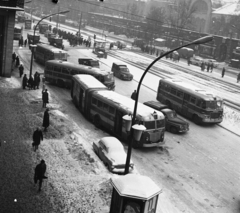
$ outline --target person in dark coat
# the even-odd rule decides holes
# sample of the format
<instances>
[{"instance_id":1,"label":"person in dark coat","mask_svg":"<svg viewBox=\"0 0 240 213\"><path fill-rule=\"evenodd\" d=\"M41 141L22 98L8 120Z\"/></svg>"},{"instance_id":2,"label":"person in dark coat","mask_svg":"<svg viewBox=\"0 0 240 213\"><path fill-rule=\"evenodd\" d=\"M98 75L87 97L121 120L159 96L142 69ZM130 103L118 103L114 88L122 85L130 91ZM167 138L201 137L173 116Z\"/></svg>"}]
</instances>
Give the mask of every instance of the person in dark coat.
<instances>
[{"instance_id":1,"label":"person in dark coat","mask_svg":"<svg viewBox=\"0 0 240 213\"><path fill-rule=\"evenodd\" d=\"M222 72L222 79L224 77L226 69L227 68L223 67Z\"/></svg>"},{"instance_id":2,"label":"person in dark coat","mask_svg":"<svg viewBox=\"0 0 240 213\"><path fill-rule=\"evenodd\" d=\"M201 65L201 70L204 71L205 69L205 64L202 60Z\"/></svg>"},{"instance_id":3,"label":"person in dark coat","mask_svg":"<svg viewBox=\"0 0 240 213\"><path fill-rule=\"evenodd\" d=\"M38 83L38 72L35 72L34 77L34 85L33 87L35 90L38 86L37 87Z\"/></svg>"},{"instance_id":4,"label":"person in dark coat","mask_svg":"<svg viewBox=\"0 0 240 213\"><path fill-rule=\"evenodd\" d=\"M38 191L40 192L41 191L43 179L47 179L47 176L46 178L45 173L47 168L46 164L44 160L40 160L42 161L35 167L34 180L34 182L36 185L39 180L39 187Z\"/></svg>"},{"instance_id":5,"label":"person in dark coat","mask_svg":"<svg viewBox=\"0 0 240 213\"><path fill-rule=\"evenodd\" d=\"M22 77L24 70L24 68L22 64L21 63L19 67L19 71L20 79Z\"/></svg>"},{"instance_id":6,"label":"person in dark coat","mask_svg":"<svg viewBox=\"0 0 240 213\"><path fill-rule=\"evenodd\" d=\"M214 64L212 63L214 62L211 62L210 67L211 73L213 70Z\"/></svg>"},{"instance_id":7,"label":"person in dark coat","mask_svg":"<svg viewBox=\"0 0 240 213\"><path fill-rule=\"evenodd\" d=\"M240 71L237 76L237 83L239 83L240 79Z\"/></svg>"},{"instance_id":8,"label":"person in dark coat","mask_svg":"<svg viewBox=\"0 0 240 213\"><path fill-rule=\"evenodd\" d=\"M34 131L33 136L33 145L32 143L35 153L36 151L37 150L39 145L40 145L40 143L43 139L43 135L41 130L39 129L41 128L38 128Z\"/></svg>"},{"instance_id":9,"label":"person in dark coat","mask_svg":"<svg viewBox=\"0 0 240 213\"><path fill-rule=\"evenodd\" d=\"M27 85L28 81L27 75L25 73L22 81L22 85L23 89L25 89Z\"/></svg>"},{"instance_id":10,"label":"person in dark coat","mask_svg":"<svg viewBox=\"0 0 240 213\"><path fill-rule=\"evenodd\" d=\"M37 89L39 89L39 85L41 80L40 78L40 74L38 73L36 77L36 85Z\"/></svg>"},{"instance_id":11,"label":"person in dark coat","mask_svg":"<svg viewBox=\"0 0 240 213\"><path fill-rule=\"evenodd\" d=\"M133 100L136 100L136 97L137 93L135 89L131 96L132 101Z\"/></svg>"},{"instance_id":12,"label":"person in dark coat","mask_svg":"<svg viewBox=\"0 0 240 213\"><path fill-rule=\"evenodd\" d=\"M207 72L209 72L210 68L210 62L208 62L207 65Z\"/></svg>"},{"instance_id":13,"label":"person in dark coat","mask_svg":"<svg viewBox=\"0 0 240 213\"><path fill-rule=\"evenodd\" d=\"M191 63L191 57L188 57L187 61L188 65L189 67Z\"/></svg>"},{"instance_id":14,"label":"person in dark coat","mask_svg":"<svg viewBox=\"0 0 240 213\"><path fill-rule=\"evenodd\" d=\"M47 108L44 113L43 120L43 122L42 126L44 127L44 131L46 132L48 127L49 127L49 109Z\"/></svg>"},{"instance_id":15,"label":"person in dark coat","mask_svg":"<svg viewBox=\"0 0 240 213\"><path fill-rule=\"evenodd\" d=\"M31 76L30 75L28 82L29 91L31 89L33 89L34 81L33 77Z\"/></svg>"},{"instance_id":16,"label":"person in dark coat","mask_svg":"<svg viewBox=\"0 0 240 213\"><path fill-rule=\"evenodd\" d=\"M15 62L16 58L16 54L17 53L13 52L12 57L12 62Z\"/></svg>"},{"instance_id":17,"label":"person in dark coat","mask_svg":"<svg viewBox=\"0 0 240 213\"><path fill-rule=\"evenodd\" d=\"M49 103L49 98L48 91L46 88L43 92L42 90L42 98L43 104L43 108L45 108L47 103Z\"/></svg>"},{"instance_id":18,"label":"person in dark coat","mask_svg":"<svg viewBox=\"0 0 240 213\"><path fill-rule=\"evenodd\" d=\"M18 56L16 56L16 66L17 68L20 64L20 60Z\"/></svg>"},{"instance_id":19,"label":"person in dark coat","mask_svg":"<svg viewBox=\"0 0 240 213\"><path fill-rule=\"evenodd\" d=\"M25 48L27 45L27 39L25 39L24 44Z\"/></svg>"}]
</instances>

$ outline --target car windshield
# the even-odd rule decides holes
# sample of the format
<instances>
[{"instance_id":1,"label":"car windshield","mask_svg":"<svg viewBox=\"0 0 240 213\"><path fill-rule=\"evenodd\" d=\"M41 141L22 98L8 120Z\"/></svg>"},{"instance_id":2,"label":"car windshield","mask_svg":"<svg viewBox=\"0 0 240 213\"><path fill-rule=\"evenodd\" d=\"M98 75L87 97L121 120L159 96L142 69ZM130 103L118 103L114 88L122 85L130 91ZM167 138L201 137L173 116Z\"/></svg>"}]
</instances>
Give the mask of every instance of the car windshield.
<instances>
[{"instance_id":1,"label":"car windshield","mask_svg":"<svg viewBox=\"0 0 240 213\"><path fill-rule=\"evenodd\" d=\"M120 66L119 69L120 67L120 71L125 72L129 72L129 69L125 66Z\"/></svg>"},{"instance_id":2,"label":"car windshield","mask_svg":"<svg viewBox=\"0 0 240 213\"><path fill-rule=\"evenodd\" d=\"M155 129L155 120L153 121L145 121L143 125L147 128L145 129Z\"/></svg>"},{"instance_id":3,"label":"car windshield","mask_svg":"<svg viewBox=\"0 0 240 213\"><path fill-rule=\"evenodd\" d=\"M177 116L175 111L171 111L166 113L168 118L175 118Z\"/></svg>"}]
</instances>

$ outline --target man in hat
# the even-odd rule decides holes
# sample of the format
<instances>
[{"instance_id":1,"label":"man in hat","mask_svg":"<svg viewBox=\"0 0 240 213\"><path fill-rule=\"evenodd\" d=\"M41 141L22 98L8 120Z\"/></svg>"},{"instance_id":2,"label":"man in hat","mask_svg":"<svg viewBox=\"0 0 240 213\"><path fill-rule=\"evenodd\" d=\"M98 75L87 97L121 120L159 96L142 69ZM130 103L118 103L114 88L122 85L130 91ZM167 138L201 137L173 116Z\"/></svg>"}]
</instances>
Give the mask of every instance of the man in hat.
<instances>
[{"instance_id":1,"label":"man in hat","mask_svg":"<svg viewBox=\"0 0 240 213\"><path fill-rule=\"evenodd\" d=\"M42 161L35 167L34 180L34 182L36 185L39 180L39 187L38 191L40 192L41 190L43 179L47 179L47 177L45 175L46 169L46 165L44 160L40 160Z\"/></svg>"}]
</instances>

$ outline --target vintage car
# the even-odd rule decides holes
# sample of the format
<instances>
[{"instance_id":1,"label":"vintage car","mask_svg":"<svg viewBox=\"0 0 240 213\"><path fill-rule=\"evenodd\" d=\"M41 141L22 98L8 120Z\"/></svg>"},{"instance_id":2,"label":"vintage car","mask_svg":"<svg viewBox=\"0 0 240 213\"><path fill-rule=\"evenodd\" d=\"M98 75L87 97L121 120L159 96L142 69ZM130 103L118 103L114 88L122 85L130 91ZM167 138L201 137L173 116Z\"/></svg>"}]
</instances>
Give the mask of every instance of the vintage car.
<instances>
[{"instance_id":1,"label":"vintage car","mask_svg":"<svg viewBox=\"0 0 240 213\"><path fill-rule=\"evenodd\" d=\"M82 65L93 67L100 68L99 60L89 57L80 57L82 58L78 58L78 63Z\"/></svg>"},{"instance_id":2,"label":"vintage car","mask_svg":"<svg viewBox=\"0 0 240 213\"><path fill-rule=\"evenodd\" d=\"M133 79L133 75L129 72L129 70L126 64L125 64L114 62L112 66L111 72L112 71L114 75L115 76L123 80L127 80L131 81Z\"/></svg>"},{"instance_id":3,"label":"vintage car","mask_svg":"<svg viewBox=\"0 0 240 213\"><path fill-rule=\"evenodd\" d=\"M119 140L117 138L113 137L104 137L98 141L93 143L93 149L94 151L103 162L105 166L109 169L110 172L120 174L120 173L124 173L125 169L126 158L126 154L124 150L123 146ZM133 171L134 167L134 165L132 161L131 160L129 168L129 171Z\"/></svg>"},{"instance_id":4,"label":"vintage car","mask_svg":"<svg viewBox=\"0 0 240 213\"><path fill-rule=\"evenodd\" d=\"M165 117L165 124L166 130L176 134L177 133L185 132L189 131L189 123L186 121L177 116L176 112L173 110L169 109L167 105L161 104L160 102L156 101L150 101L142 103L144 104L163 113Z\"/></svg>"},{"instance_id":5,"label":"vintage car","mask_svg":"<svg viewBox=\"0 0 240 213\"><path fill-rule=\"evenodd\" d=\"M199 56L194 56L190 58L190 63L194 65L201 66L202 61L203 62L207 65L207 64L212 62L213 63L213 67L216 68L217 68L219 64L216 60L212 59L206 59Z\"/></svg>"}]
</instances>

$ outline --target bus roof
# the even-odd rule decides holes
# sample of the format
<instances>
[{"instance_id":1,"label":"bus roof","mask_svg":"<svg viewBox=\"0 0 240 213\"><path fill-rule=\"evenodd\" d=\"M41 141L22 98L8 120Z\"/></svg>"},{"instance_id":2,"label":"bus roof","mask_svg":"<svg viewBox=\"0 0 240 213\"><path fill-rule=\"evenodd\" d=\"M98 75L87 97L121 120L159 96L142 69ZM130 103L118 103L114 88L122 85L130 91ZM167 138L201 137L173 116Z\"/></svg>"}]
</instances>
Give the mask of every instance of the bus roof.
<instances>
[{"instance_id":1,"label":"bus roof","mask_svg":"<svg viewBox=\"0 0 240 213\"><path fill-rule=\"evenodd\" d=\"M78 75L74 75L73 78L77 80L77 81L82 83L83 84L85 88L106 88L107 90L107 87L95 78L93 76L84 74L76 74Z\"/></svg>"},{"instance_id":2,"label":"bus roof","mask_svg":"<svg viewBox=\"0 0 240 213\"><path fill-rule=\"evenodd\" d=\"M55 53L61 53L59 52L63 53L67 53L67 52L63 50L52 46L48 44L37 44L37 46L51 51Z\"/></svg>"},{"instance_id":3,"label":"bus roof","mask_svg":"<svg viewBox=\"0 0 240 213\"><path fill-rule=\"evenodd\" d=\"M45 63L47 64L55 65L59 65L59 66L68 68L77 69L75 70L79 69L83 70L91 74L95 74L106 75L109 73L107 71L103 71L98 68L82 65L76 64L66 61L52 60L50 60Z\"/></svg>"},{"instance_id":4,"label":"bus roof","mask_svg":"<svg viewBox=\"0 0 240 213\"><path fill-rule=\"evenodd\" d=\"M203 89L201 89L183 81L179 79L162 79L159 81L173 85L177 87L186 92L191 93L205 100L213 100L214 98L221 99L219 96L217 96L213 93L209 91L207 91Z\"/></svg>"},{"instance_id":5,"label":"bus roof","mask_svg":"<svg viewBox=\"0 0 240 213\"><path fill-rule=\"evenodd\" d=\"M134 107L135 101L127 97L112 91L108 90L102 90L100 91L96 91L96 94L107 99L109 103L110 102L113 103L118 106L132 114L133 114ZM143 103L138 102L137 115L143 118L145 119L143 120L154 120L153 116L151 115L155 112L154 111L157 113L158 117L158 119L164 119L164 115L160 112L156 110L152 109L152 108L142 104Z\"/></svg>"}]
</instances>

